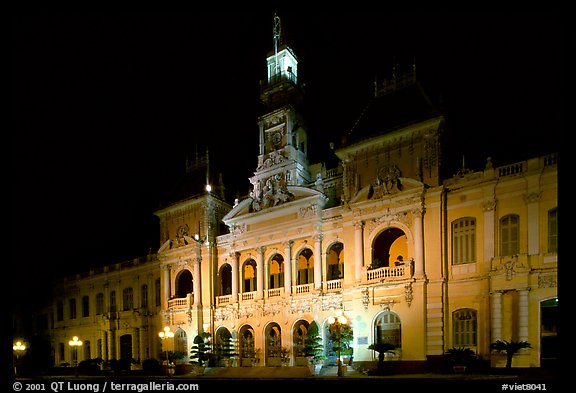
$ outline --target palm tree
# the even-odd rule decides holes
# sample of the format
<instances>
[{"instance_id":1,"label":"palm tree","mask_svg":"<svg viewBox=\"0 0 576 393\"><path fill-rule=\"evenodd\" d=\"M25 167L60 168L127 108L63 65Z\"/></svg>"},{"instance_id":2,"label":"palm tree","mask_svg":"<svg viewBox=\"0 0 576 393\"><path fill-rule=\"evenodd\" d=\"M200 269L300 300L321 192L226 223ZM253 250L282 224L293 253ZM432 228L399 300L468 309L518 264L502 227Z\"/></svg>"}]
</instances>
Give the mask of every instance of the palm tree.
<instances>
[{"instance_id":1,"label":"palm tree","mask_svg":"<svg viewBox=\"0 0 576 393\"><path fill-rule=\"evenodd\" d=\"M391 343L383 342L381 343L374 343L369 345L368 348L376 352L378 352L378 369L379 371L383 371L384 367L384 363L385 353L389 352L393 353L393 351L397 346Z\"/></svg>"},{"instance_id":2,"label":"palm tree","mask_svg":"<svg viewBox=\"0 0 576 393\"><path fill-rule=\"evenodd\" d=\"M515 354L522 349L527 348L531 348L531 344L526 341L511 341L509 342L505 340L498 340L490 345L490 348L498 352L506 352L506 368L510 369L512 365L512 359Z\"/></svg>"}]
</instances>

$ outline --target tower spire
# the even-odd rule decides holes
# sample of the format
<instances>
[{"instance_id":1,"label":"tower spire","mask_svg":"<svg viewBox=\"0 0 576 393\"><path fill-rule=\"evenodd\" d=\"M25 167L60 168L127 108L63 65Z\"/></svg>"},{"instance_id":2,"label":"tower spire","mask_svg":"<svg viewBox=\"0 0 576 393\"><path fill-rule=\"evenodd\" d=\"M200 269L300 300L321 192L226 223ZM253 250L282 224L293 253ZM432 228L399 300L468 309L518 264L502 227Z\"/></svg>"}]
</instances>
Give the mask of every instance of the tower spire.
<instances>
[{"instance_id":1,"label":"tower spire","mask_svg":"<svg viewBox=\"0 0 576 393\"><path fill-rule=\"evenodd\" d=\"M273 32L274 50L274 54L275 66L274 73L279 75L280 71L280 65L278 57L278 48L281 43L281 23L280 18L275 12L273 22Z\"/></svg>"}]
</instances>

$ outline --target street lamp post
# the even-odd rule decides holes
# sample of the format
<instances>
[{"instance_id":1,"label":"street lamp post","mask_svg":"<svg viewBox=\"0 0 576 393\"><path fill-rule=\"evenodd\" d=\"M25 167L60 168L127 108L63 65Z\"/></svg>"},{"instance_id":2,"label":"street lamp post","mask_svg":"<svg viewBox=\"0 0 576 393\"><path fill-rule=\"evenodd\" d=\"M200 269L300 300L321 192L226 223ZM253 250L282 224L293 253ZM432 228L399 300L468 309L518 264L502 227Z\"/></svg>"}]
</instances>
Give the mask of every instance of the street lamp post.
<instances>
[{"instance_id":1,"label":"street lamp post","mask_svg":"<svg viewBox=\"0 0 576 393\"><path fill-rule=\"evenodd\" d=\"M79 346L82 346L83 342L79 340L77 336L75 336L69 341L69 345L72 347L73 351L73 359L75 370L75 375L77 378L78 374L78 354L77 350Z\"/></svg>"},{"instance_id":2,"label":"street lamp post","mask_svg":"<svg viewBox=\"0 0 576 393\"><path fill-rule=\"evenodd\" d=\"M330 325L334 324L336 328L338 344L337 349L337 373L338 377L341 377L343 373L342 371L341 358L341 341L342 325L346 325L348 321L347 318L343 315L343 311L340 309L335 310L335 316L329 318L328 321Z\"/></svg>"},{"instance_id":3,"label":"street lamp post","mask_svg":"<svg viewBox=\"0 0 576 393\"><path fill-rule=\"evenodd\" d=\"M170 331L170 327L166 326L167 327L164 327L163 331L159 332L158 335L162 341L162 345L164 345L163 343L165 339L174 337L174 332ZM168 354L168 349L166 344L165 348L166 360L167 369L167 373L169 376L170 361L169 363Z\"/></svg>"},{"instance_id":4,"label":"street lamp post","mask_svg":"<svg viewBox=\"0 0 576 393\"><path fill-rule=\"evenodd\" d=\"M13 350L15 354L14 373L15 377L17 374L17 368L19 360L19 354L26 350L26 346L20 341L17 341L13 346Z\"/></svg>"}]
</instances>

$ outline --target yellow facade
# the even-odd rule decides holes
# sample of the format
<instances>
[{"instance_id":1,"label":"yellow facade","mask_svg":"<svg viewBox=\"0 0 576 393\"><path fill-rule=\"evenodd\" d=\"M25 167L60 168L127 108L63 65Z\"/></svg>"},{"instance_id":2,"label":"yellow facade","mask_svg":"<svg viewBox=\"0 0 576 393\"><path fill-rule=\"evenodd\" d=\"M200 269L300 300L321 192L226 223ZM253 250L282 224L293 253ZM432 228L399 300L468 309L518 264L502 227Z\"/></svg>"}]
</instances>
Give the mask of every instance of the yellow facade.
<instances>
[{"instance_id":1,"label":"yellow facade","mask_svg":"<svg viewBox=\"0 0 576 393\"><path fill-rule=\"evenodd\" d=\"M208 332L213 343L220 344L230 335L237 352L236 366L275 366L283 363L280 348L289 349L288 365L306 364L301 345L313 320L320 326L328 362L334 361L328 321L341 308L353 332L353 360L361 366L375 360L378 355L367 347L375 342L391 342L399 346L387 360L420 363L442 355L451 347L467 346L495 367L503 366L503 357L490 352L490 343L499 340L526 340L533 346L516 356L514 366L539 367L542 359L541 337L554 334L554 327L542 332L542 302L557 298L557 173L556 154L498 167L488 161L484 171L463 170L449 179L441 180L440 167L444 118L438 114L389 130L374 129L333 149L339 163L334 169L306 162L306 131L298 121L297 108L273 97L293 97L298 94L294 78L284 79L280 74L262 95L270 111L260 118L260 150L251 195L231 206L210 192L172 204L155 213L160 221L161 245L153 260L145 264L66 281L58 303L89 296L92 303L97 293L115 290L120 298L126 284L139 289L144 281L151 287L160 282L158 307L149 308L149 315L135 309L118 312L115 320L103 316L57 321L54 331L55 347L68 341L71 333L91 342L110 342L85 355L108 359L121 357L121 337L131 335L131 356L139 360L155 357L168 348L189 354L194 337ZM161 343L157 335L167 325L176 335L172 342ZM387 89L381 96L392 100L395 90ZM219 228L223 223L229 230L223 235Z\"/></svg>"}]
</instances>

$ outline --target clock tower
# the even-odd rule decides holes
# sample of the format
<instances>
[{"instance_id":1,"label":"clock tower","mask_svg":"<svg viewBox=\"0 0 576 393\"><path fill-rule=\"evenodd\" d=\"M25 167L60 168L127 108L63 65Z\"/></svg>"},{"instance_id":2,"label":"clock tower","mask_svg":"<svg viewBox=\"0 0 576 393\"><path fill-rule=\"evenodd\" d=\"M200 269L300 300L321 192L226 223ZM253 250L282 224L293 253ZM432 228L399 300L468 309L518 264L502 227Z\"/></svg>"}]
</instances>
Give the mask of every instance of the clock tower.
<instances>
[{"instance_id":1,"label":"clock tower","mask_svg":"<svg viewBox=\"0 0 576 393\"><path fill-rule=\"evenodd\" d=\"M253 209L258 210L288 201L294 198L286 187L292 185L303 186L308 185L311 181L308 169L307 151L308 145L306 126L297 109L302 100L303 95L298 80L298 60L292 49L283 43L281 37L280 19L275 14L273 31L274 43L274 49L267 59L267 79L261 82L261 99L265 106L267 113L259 117L259 148L258 165L254 175L250 180L253 186L251 196L254 200Z\"/></svg>"}]
</instances>

